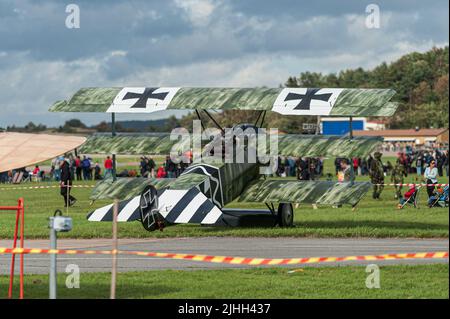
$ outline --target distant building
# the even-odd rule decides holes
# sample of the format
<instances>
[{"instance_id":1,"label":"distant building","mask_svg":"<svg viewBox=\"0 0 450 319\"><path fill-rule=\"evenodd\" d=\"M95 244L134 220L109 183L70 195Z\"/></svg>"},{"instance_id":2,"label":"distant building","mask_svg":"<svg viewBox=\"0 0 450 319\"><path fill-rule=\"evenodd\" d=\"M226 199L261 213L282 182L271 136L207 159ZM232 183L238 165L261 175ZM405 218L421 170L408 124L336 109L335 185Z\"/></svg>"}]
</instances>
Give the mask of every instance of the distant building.
<instances>
[{"instance_id":1,"label":"distant building","mask_svg":"<svg viewBox=\"0 0 450 319\"><path fill-rule=\"evenodd\" d=\"M378 136L383 137L385 142L406 142L413 143L416 145L428 145L433 143L442 144L448 144L449 140L449 128L441 128L439 129L399 129L377 130L357 130L353 131L353 136Z\"/></svg>"},{"instance_id":2,"label":"distant building","mask_svg":"<svg viewBox=\"0 0 450 319\"><path fill-rule=\"evenodd\" d=\"M386 128L385 122L380 120L373 120L369 121L366 121L365 128L367 130L385 130Z\"/></svg>"},{"instance_id":3,"label":"distant building","mask_svg":"<svg viewBox=\"0 0 450 319\"><path fill-rule=\"evenodd\" d=\"M349 117L324 117L320 119L321 123L321 133L324 135L345 135L349 133L350 129L350 121ZM365 117L354 117L352 120L352 130L365 130L367 122Z\"/></svg>"}]
</instances>

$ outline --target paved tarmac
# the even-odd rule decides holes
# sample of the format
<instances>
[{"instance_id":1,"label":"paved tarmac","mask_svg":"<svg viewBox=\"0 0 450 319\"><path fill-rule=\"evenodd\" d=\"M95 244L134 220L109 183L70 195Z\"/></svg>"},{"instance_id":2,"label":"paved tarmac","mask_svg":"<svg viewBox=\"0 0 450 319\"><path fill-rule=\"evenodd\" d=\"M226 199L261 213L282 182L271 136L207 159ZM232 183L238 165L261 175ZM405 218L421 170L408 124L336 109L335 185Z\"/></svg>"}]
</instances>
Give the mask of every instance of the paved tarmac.
<instances>
[{"instance_id":1,"label":"paved tarmac","mask_svg":"<svg viewBox=\"0 0 450 319\"><path fill-rule=\"evenodd\" d=\"M119 250L147 251L175 253L187 253L228 256L247 257L276 258L320 257L337 256L370 255L378 254L449 251L449 239L337 239L329 238L325 239L303 238L246 238L224 237L203 237L199 238L141 239L120 239L119 244ZM120 272L131 271L172 269L181 270L210 269L237 268L247 268L251 266L220 264L158 258L119 255L118 267ZM64 272L68 264L77 264L82 272L108 272L111 268L111 256L105 255L58 255L58 272ZM111 239L87 239L83 240L61 239L57 241L59 249L111 249ZM401 264L448 263L448 259L422 260L394 260L370 262L358 261L316 264L311 266L361 265L372 263L380 265ZM38 273L49 273L49 255L25 255L25 274ZM30 248L49 248L49 240L26 240L25 247ZM10 255L0 255L0 274L9 274ZM0 247L11 247L11 241L0 240ZM300 265L291 265L282 267L295 268L303 267Z\"/></svg>"}]
</instances>

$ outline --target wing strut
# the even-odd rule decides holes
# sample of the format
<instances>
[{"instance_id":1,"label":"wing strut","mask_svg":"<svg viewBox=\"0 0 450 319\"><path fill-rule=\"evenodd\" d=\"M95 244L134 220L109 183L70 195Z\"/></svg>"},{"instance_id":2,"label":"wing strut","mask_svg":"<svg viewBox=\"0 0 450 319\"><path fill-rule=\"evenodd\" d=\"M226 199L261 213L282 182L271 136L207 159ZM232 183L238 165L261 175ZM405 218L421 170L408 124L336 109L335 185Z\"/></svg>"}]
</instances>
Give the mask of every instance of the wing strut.
<instances>
[{"instance_id":1,"label":"wing strut","mask_svg":"<svg viewBox=\"0 0 450 319\"><path fill-rule=\"evenodd\" d=\"M260 111L254 125L257 126L259 121L262 115L262 117L260 127L261 128L262 128L264 121L266 113L266 111L264 110L262 111Z\"/></svg>"},{"instance_id":2,"label":"wing strut","mask_svg":"<svg viewBox=\"0 0 450 319\"><path fill-rule=\"evenodd\" d=\"M351 115L349 118L349 135L350 139L353 139L353 118Z\"/></svg>"},{"instance_id":3,"label":"wing strut","mask_svg":"<svg viewBox=\"0 0 450 319\"><path fill-rule=\"evenodd\" d=\"M200 120L201 124L203 130L205 130L204 124L199 112L197 111L199 110L195 109L196 114L198 119Z\"/></svg>"},{"instance_id":4,"label":"wing strut","mask_svg":"<svg viewBox=\"0 0 450 319\"><path fill-rule=\"evenodd\" d=\"M223 135L225 135L225 131L224 130L216 120L211 116L207 110L203 110L209 118L213 121L217 128L221 130Z\"/></svg>"},{"instance_id":5,"label":"wing strut","mask_svg":"<svg viewBox=\"0 0 450 319\"><path fill-rule=\"evenodd\" d=\"M115 117L115 113L111 113L111 129L112 137L115 137L116 135L116 126ZM113 166L113 170L112 174L113 178L113 181L116 181L117 177L116 172L116 155L114 152L112 155Z\"/></svg>"}]
</instances>

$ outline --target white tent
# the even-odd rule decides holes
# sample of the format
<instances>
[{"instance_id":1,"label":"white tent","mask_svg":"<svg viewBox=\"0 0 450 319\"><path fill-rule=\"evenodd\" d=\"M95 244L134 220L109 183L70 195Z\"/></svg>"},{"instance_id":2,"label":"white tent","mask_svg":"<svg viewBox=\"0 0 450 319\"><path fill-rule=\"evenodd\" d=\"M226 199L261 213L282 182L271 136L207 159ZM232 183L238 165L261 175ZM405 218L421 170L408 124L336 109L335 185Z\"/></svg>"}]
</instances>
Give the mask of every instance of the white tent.
<instances>
[{"instance_id":1,"label":"white tent","mask_svg":"<svg viewBox=\"0 0 450 319\"><path fill-rule=\"evenodd\" d=\"M36 164L63 154L72 150L80 146L86 141L86 137L62 135L36 134L5 132L0 132L0 172L3 172Z\"/></svg>"}]
</instances>

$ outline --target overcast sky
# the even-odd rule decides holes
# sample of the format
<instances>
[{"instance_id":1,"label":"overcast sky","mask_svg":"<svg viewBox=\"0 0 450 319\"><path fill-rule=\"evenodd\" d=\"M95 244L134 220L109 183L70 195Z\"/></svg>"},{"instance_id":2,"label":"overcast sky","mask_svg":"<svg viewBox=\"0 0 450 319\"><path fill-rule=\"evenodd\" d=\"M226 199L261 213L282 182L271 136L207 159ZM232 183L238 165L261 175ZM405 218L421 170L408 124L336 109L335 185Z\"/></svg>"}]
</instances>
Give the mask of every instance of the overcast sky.
<instances>
[{"instance_id":1,"label":"overcast sky","mask_svg":"<svg viewBox=\"0 0 450 319\"><path fill-rule=\"evenodd\" d=\"M109 118L106 114L54 114L46 111L55 101L69 98L78 88L92 86L219 86L250 87L261 86L276 87L290 76L305 71L331 72L358 67L371 68L384 61L392 61L404 54L414 51L422 52L434 47L448 45L449 33L448 0L404 0L370 1L354 0L326 1L196 0L162 0L94 1L88 0L64 1L0 0L0 126L25 124L30 121L59 126L66 119L77 117L90 125ZM366 6L372 3L379 5L381 17L380 28L366 28ZM80 29L66 28L66 5L76 3L80 9ZM161 118L168 113L160 113L138 118Z\"/></svg>"}]
</instances>

